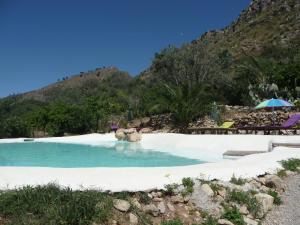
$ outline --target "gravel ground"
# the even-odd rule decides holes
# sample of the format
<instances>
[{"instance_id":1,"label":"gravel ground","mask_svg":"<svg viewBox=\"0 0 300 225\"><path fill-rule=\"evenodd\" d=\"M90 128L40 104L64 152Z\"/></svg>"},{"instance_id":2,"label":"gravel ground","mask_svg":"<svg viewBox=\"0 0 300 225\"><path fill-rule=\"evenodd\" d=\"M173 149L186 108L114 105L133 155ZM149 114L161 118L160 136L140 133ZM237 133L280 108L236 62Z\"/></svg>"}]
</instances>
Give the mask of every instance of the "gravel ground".
<instances>
[{"instance_id":1,"label":"gravel ground","mask_svg":"<svg viewBox=\"0 0 300 225\"><path fill-rule=\"evenodd\" d=\"M300 175L296 175L291 177L286 180L287 188L285 192L282 197L283 203L282 205L274 207L272 211L267 215L263 224L264 225L300 225Z\"/></svg>"}]
</instances>

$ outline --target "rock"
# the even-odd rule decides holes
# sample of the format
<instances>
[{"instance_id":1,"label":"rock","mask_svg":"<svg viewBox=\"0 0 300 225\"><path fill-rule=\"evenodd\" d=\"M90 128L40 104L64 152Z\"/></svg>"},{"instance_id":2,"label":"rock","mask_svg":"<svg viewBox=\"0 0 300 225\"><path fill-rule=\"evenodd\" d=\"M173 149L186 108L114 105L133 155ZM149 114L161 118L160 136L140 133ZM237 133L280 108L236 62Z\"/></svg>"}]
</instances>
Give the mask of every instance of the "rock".
<instances>
[{"instance_id":1,"label":"rock","mask_svg":"<svg viewBox=\"0 0 300 225\"><path fill-rule=\"evenodd\" d=\"M159 202L163 201L163 198L156 197L154 198L153 199L154 202Z\"/></svg>"},{"instance_id":2,"label":"rock","mask_svg":"<svg viewBox=\"0 0 300 225\"><path fill-rule=\"evenodd\" d=\"M157 206L157 207L159 211L159 213L164 214L166 212L166 208L164 202L160 202Z\"/></svg>"},{"instance_id":3,"label":"rock","mask_svg":"<svg viewBox=\"0 0 300 225\"><path fill-rule=\"evenodd\" d=\"M225 188L221 188L221 189L217 191L219 195L223 198L225 198L227 193Z\"/></svg>"},{"instance_id":4,"label":"rock","mask_svg":"<svg viewBox=\"0 0 300 225\"><path fill-rule=\"evenodd\" d=\"M243 217L246 224L247 225L258 225L258 222L249 218L245 216Z\"/></svg>"},{"instance_id":5,"label":"rock","mask_svg":"<svg viewBox=\"0 0 300 225\"><path fill-rule=\"evenodd\" d=\"M170 211L174 212L175 211L175 207L170 203L167 203L167 206Z\"/></svg>"},{"instance_id":6,"label":"rock","mask_svg":"<svg viewBox=\"0 0 300 225\"><path fill-rule=\"evenodd\" d=\"M151 128L143 128L138 132L141 133L152 133L153 131L153 129Z\"/></svg>"},{"instance_id":7,"label":"rock","mask_svg":"<svg viewBox=\"0 0 300 225\"><path fill-rule=\"evenodd\" d=\"M270 188L276 188L278 190L284 190L285 188L285 186L282 180L276 175L268 175L264 178L266 179L265 186L266 186Z\"/></svg>"},{"instance_id":8,"label":"rock","mask_svg":"<svg viewBox=\"0 0 300 225\"><path fill-rule=\"evenodd\" d=\"M171 198L171 202L176 204L180 203L184 203L184 198L182 196L176 195L177 196L172 196Z\"/></svg>"},{"instance_id":9,"label":"rock","mask_svg":"<svg viewBox=\"0 0 300 225\"><path fill-rule=\"evenodd\" d=\"M132 142L139 142L142 138L141 134L137 133L129 133L131 134L127 134L127 139L126 137L127 141Z\"/></svg>"},{"instance_id":10,"label":"rock","mask_svg":"<svg viewBox=\"0 0 300 225\"><path fill-rule=\"evenodd\" d=\"M255 194L255 197L257 201L261 204L261 212L259 216L260 218L264 216L268 211L272 209L273 205L274 199L273 197L267 194L261 193L257 193L259 194Z\"/></svg>"},{"instance_id":11,"label":"rock","mask_svg":"<svg viewBox=\"0 0 300 225\"><path fill-rule=\"evenodd\" d=\"M130 128L139 128L141 126L142 122L140 119L135 119L133 120L129 123L128 123L127 127Z\"/></svg>"},{"instance_id":12,"label":"rock","mask_svg":"<svg viewBox=\"0 0 300 225\"><path fill-rule=\"evenodd\" d=\"M130 225L137 225L138 223L138 217L132 213L129 214L129 219Z\"/></svg>"},{"instance_id":13,"label":"rock","mask_svg":"<svg viewBox=\"0 0 300 225\"><path fill-rule=\"evenodd\" d=\"M243 205L239 207L239 211L244 215L250 214L249 213L249 212L246 206L244 205Z\"/></svg>"},{"instance_id":14,"label":"rock","mask_svg":"<svg viewBox=\"0 0 300 225\"><path fill-rule=\"evenodd\" d=\"M292 176L298 173L288 170L285 171L285 172L287 176Z\"/></svg>"},{"instance_id":15,"label":"rock","mask_svg":"<svg viewBox=\"0 0 300 225\"><path fill-rule=\"evenodd\" d=\"M201 188L207 195L211 197L212 195L213 197L214 193L210 186L207 184L203 184L201 187Z\"/></svg>"},{"instance_id":16,"label":"rock","mask_svg":"<svg viewBox=\"0 0 300 225\"><path fill-rule=\"evenodd\" d=\"M135 198L133 199L132 200L132 205L139 209L141 209L141 205L137 199Z\"/></svg>"},{"instance_id":17,"label":"rock","mask_svg":"<svg viewBox=\"0 0 300 225\"><path fill-rule=\"evenodd\" d=\"M126 212L128 211L130 207L130 203L127 201L119 199L115 199L113 202L113 204L114 208L115 208L120 211L122 212Z\"/></svg>"},{"instance_id":18,"label":"rock","mask_svg":"<svg viewBox=\"0 0 300 225\"><path fill-rule=\"evenodd\" d=\"M147 126L150 122L151 118L149 117L143 117L145 118L141 118L141 122L143 126Z\"/></svg>"},{"instance_id":19,"label":"rock","mask_svg":"<svg viewBox=\"0 0 300 225\"><path fill-rule=\"evenodd\" d=\"M155 217L157 217L159 214L159 209L153 204L148 204L150 205L146 205L143 207L143 211L146 213L153 215Z\"/></svg>"},{"instance_id":20,"label":"rock","mask_svg":"<svg viewBox=\"0 0 300 225\"><path fill-rule=\"evenodd\" d=\"M219 225L235 225L233 223L225 219L219 219L218 222Z\"/></svg>"},{"instance_id":21,"label":"rock","mask_svg":"<svg viewBox=\"0 0 300 225\"><path fill-rule=\"evenodd\" d=\"M125 129L118 129L115 134L115 136L118 140L122 141L120 140L125 140L126 138L126 134L124 132Z\"/></svg>"},{"instance_id":22,"label":"rock","mask_svg":"<svg viewBox=\"0 0 300 225\"><path fill-rule=\"evenodd\" d=\"M112 220L111 225L117 225L118 224L116 220Z\"/></svg>"}]
</instances>

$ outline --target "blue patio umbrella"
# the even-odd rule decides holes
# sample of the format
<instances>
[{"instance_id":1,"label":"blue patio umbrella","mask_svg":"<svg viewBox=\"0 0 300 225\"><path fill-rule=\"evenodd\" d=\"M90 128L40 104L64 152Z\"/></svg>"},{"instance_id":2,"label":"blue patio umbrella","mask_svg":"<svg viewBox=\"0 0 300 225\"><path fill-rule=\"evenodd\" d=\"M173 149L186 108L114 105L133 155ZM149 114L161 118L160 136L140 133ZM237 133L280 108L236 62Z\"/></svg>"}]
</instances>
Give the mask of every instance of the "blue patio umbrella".
<instances>
[{"instance_id":1,"label":"blue patio umbrella","mask_svg":"<svg viewBox=\"0 0 300 225\"><path fill-rule=\"evenodd\" d=\"M274 98L267 100L262 102L258 105L255 107L255 109L268 108L286 107L290 107L294 106L294 105L284 100L280 99L272 99Z\"/></svg>"},{"instance_id":2,"label":"blue patio umbrella","mask_svg":"<svg viewBox=\"0 0 300 225\"><path fill-rule=\"evenodd\" d=\"M262 102L254 108L257 109L268 108L272 108L273 115L272 121L273 119L273 126L275 123L275 117L274 108L287 107L293 107L294 105L284 100L280 99L272 99L274 98L267 100Z\"/></svg>"}]
</instances>

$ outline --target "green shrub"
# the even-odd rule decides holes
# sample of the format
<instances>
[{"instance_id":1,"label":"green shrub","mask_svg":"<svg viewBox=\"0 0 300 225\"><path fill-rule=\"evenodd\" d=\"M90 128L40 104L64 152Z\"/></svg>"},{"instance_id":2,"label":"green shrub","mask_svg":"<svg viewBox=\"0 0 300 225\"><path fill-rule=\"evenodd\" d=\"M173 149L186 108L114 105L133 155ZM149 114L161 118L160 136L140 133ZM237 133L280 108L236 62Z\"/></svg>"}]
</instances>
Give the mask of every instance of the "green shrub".
<instances>
[{"instance_id":1,"label":"green shrub","mask_svg":"<svg viewBox=\"0 0 300 225\"><path fill-rule=\"evenodd\" d=\"M178 188L179 185L174 183L173 184L169 184L165 185L165 189L166 189L164 192L165 195L174 195L175 193L175 189Z\"/></svg>"},{"instance_id":2,"label":"green shrub","mask_svg":"<svg viewBox=\"0 0 300 225\"><path fill-rule=\"evenodd\" d=\"M295 171L299 172L298 171L297 167L300 167L300 159L292 158L291 159L285 160L280 161L281 164L283 168L287 170L288 170L296 172Z\"/></svg>"},{"instance_id":3,"label":"green shrub","mask_svg":"<svg viewBox=\"0 0 300 225\"><path fill-rule=\"evenodd\" d=\"M164 221L160 224L163 225L184 225L178 218L177 220Z\"/></svg>"},{"instance_id":4,"label":"green shrub","mask_svg":"<svg viewBox=\"0 0 300 225\"><path fill-rule=\"evenodd\" d=\"M149 197L147 193L143 192L138 192L139 201L144 204L149 204L151 202L151 198Z\"/></svg>"},{"instance_id":5,"label":"green shrub","mask_svg":"<svg viewBox=\"0 0 300 225\"><path fill-rule=\"evenodd\" d=\"M246 225L245 220L244 222L243 216L236 207L231 208L231 207L226 206L225 208L224 206L224 215L223 213L222 218L226 219L232 222L233 224L238 225Z\"/></svg>"},{"instance_id":6,"label":"green shrub","mask_svg":"<svg viewBox=\"0 0 300 225\"><path fill-rule=\"evenodd\" d=\"M238 185L244 185L247 181L247 180L240 177L238 178L235 177L235 175L233 175L230 181L232 183Z\"/></svg>"},{"instance_id":7,"label":"green shrub","mask_svg":"<svg viewBox=\"0 0 300 225\"><path fill-rule=\"evenodd\" d=\"M259 211L261 206L260 205L254 196L249 192L246 192L234 190L230 192L229 192L227 197L227 201L230 202L230 201L235 202L242 205L246 205L248 210L255 216L257 215Z\"/></svg>"},{"instance_id":8,"label":"green shrub","mask_svg":"<svg viewBox=\"0 0 300 225\"><path fill-rule=\"evenodd\" d=\"M106 223L112 215L112 206L113 208L112 200L108 195L95 191L72 191L70 188L62 189L53 184L45 186L38 186L34 188L29 186L20 189L3 192L0 196L0 216L7 218L10 223L15 225L24 224L34 224L81 225L91 224L93 221L101 223Z\"/></svg>"},{"instance_id":9,"label":"green shrub","mask_svg":"<svg viewBox=\"0 0 300 225\"><path fill-rule=\"evenodd\" d=\"M185 191L181 194L185 195L193 193L194 189L193 186L194 188L194 181L190 178L183 178L182 181L182 183L185 188Z\"/></svg>"},{"instance_id":10,"label":"green shrub","mask_svg":"<svg viewBox=\"0 0 300 225\"><path fill-rule=\"evenodd\" d=\"M220 189L221 191L221 188L218 184L212 183L209 184L214 193L215 197Z\"/></svg>"},{"instance_id":11,"label":"green shrub","mask_svg":"<svg viewBox=\"0 0 300 225\"><path fill-rule=\"evenodd\" d=\"M281 198L278 193L279 192L277 192L273 190L269 190L268 193L270 195L274 198L274 203L275 205L279 205L283 203L282 202Z\"/></svg>"},{"instance_id":12,"label":"green shrub","mask_svg":"<svg viewBox=\"0 0 300 225\"><path fill-rule=\"evenodd\" d=\"M283 168L282 170L278 170L277 172L277 176L281 177L282 178L287 176L286 172Z\"/></svg>"},{"instance_id":13,"label":"green shrub","mask_svg":"<svg viewBox=\"0 0 300 225\"><path fill-rule=\"evenodd\" d=\"M217 219L213 218L212 216L208 216L205 221L206 222L201 223L201 225L218 225L218 223Z\"/></svg>"}]
</instances>

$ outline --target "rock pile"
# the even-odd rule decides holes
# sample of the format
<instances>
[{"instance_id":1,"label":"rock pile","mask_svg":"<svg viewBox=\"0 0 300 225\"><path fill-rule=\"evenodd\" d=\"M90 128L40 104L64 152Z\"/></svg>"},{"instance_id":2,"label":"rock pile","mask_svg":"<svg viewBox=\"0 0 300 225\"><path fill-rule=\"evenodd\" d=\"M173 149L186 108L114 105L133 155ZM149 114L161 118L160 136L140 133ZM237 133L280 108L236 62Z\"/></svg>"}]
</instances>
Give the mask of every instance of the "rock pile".
<instances>
[{"instance_id":1,"label":"rock pile","mask_svg":"<svg viewBox=\"0 0 300 225\"><path fill-rule=\"evenodd\" d=\"M118 129L116 132L115 137L120 141L139 142L142 138L141 134L136 131L136 129L132 128L130 129Z\"/></svg>"},{"instance_id":2,"label":"rock pile","mask_svg":"<svg viewBox=\"0 0 300 225\"><path fill-rule=\"evenodd\" d=\"M128 213L130 225L138 224L141 222L134 209L135 208L149 216L154 224L160 224L164 221L179 219L185 224L200 224L205 222L207 215L213 216L219 225L234 225L233 221L229 218L224 216L229 209L236 210L246 225L258 225L269 211L272 209L275 202L275 198L271 193L280 193L285 190L284 180L276 175L266 174L265 175L253 178L254 179L244 180L244 184L238 184L216 180L212 181L201 180L199 179L191 180L192 188L187 186L174 184L168 185L167 190L149 190L148 192L136 193L131 200L122 200L118 199L114 201L114 207L122 213ZM296 172L286 171L290 176L296 174Z\"/></svg>"}]
</instances>

